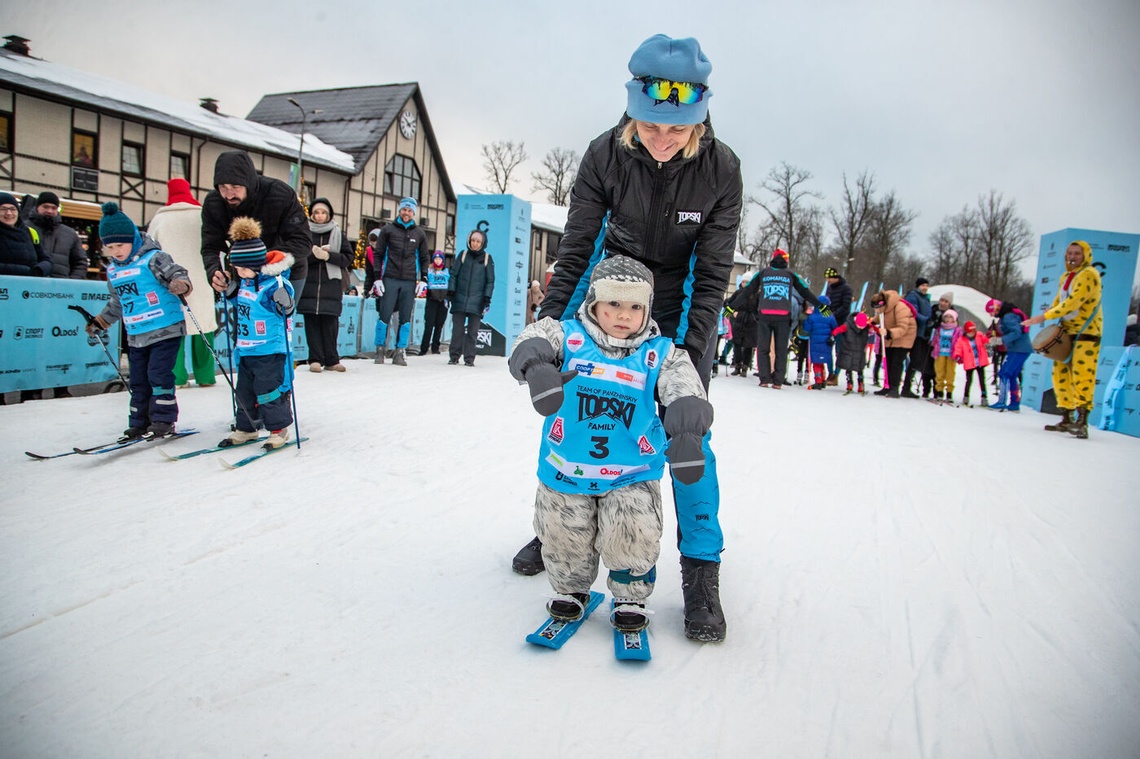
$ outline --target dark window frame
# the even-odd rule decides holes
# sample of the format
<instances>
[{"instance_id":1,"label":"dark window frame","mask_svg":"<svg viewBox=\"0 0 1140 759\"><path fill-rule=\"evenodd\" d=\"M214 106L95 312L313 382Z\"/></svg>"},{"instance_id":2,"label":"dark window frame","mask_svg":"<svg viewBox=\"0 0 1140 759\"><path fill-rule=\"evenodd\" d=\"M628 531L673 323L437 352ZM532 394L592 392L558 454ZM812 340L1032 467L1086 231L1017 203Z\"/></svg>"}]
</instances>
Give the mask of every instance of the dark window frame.
<instances>
[{"instance_id":1,"label":"dark window frame","mask_svg":"<svg viewBox=\"0 0 1140 759\"><path fill-rule=\"evenodd\" d=\"M3 138L3 144L0 144L0 152L9 153L14 153L14 114L7 111L0 111L0 119L6 119L6 122L0 130Z\"/></svg>"},{"instance_id":2,"label":"dark window frame","mask_svg":"<svg viewBox=\"0 0 1140 759\"><path fill-rule=\"evenodd\" d=\"M146 166L145 145L131 141L124 140L121 144L120 155L120 170L123 175L132 176L144 176ZM133 149L137 151L137 156L138 166L137 170L127 168L127 163L126 158L128 149Z\"/></svg>"},{"instance_id":3,"label":"dark window frame","mask_svg":"<svg viewBox=\"0 0 1140 759\"><path fill-rule=\"evenodd\" d=\"M168 167L169 179L180 177L189 180L191 169L191 158L189 153L184 153L176 151L170 151L170 161ZM175 174L173 164L175 158L179 158L183 160L184 164L184 174Z\"/></svg>"},{"instance_id":4,"label":"dark window frame","mask_svg":"<svg viewBox=\"0 0 1140 759\"><path fill-rule=\"evenodd\" d=\"M422 184L422 174L413 158L397 153L392 156L387 163L384 170L384 194L400 198L405 197L414 197L418 204L421 200Z\"/></svg>"},{"instance_id":5,"label":"dark window frame","mask_svg":"<svg viewBox=\"0 0 1140 759\"><path fill-rule=\"evenodd\" d=\"M99 168L98 154L99 156L99 137L97 133L75 128L71 130L71 139L72 145L70 162L72 166L76 166L96 170ZM84 146L77 145L77 137L89 137L91 141L91 150L89 154L89 163L84 163L77 160L79 154L77 148Z\"/></svg>"}]
</instances>

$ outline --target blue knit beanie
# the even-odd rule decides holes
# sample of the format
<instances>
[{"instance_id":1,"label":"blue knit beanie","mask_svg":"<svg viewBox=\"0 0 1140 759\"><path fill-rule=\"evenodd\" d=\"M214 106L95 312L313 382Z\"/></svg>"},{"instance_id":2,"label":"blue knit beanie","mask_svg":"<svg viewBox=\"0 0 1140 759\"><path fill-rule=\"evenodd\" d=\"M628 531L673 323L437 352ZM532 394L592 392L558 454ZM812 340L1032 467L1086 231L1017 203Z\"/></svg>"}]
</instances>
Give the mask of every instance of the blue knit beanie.
<instances>
[{"instance_id":1,"label":"blue knit beanie","mask_svg":"<svg viewBox=\"0 0 1140 759\"><path fill-rule=\"evenodd\" d=\"M103 244L125 243L134 244L138 232L137 227L127 215L121 212L118 205L113 202L108 202L102 205L103 216L99 224L99 235Z\"/></svg>"},{"instance_id":2,"label":"blue knit beanie","mask_svg":"<svg viewBox=\"0 0 1140 759\"><path fill-rule=\"evenodd\" d=\"M699 124L705 121L711 91L705 89L697 102L689 104L680 103L674 99L658 100L647 93L648 85L642 78L649 77L695 84L707 85L712 66L701 50L699 42L695 38L673 39L661 33L644 41L633 54L629 62L629 69L634 78L627 83L627 113L631 118L646 122L676 125Z\"/></svg>"},{"instance_id":3,"label":"blue knit beanie","mask_svg":"<svg viewBox=\"0 0 1140 759\"><path fill-rule=\"evenodd\" d=\"M410 208L414 213L418 208L418 203L413 197L404 197L399 202L397 210L405 208Z\"/></svg>"}]
</instances>

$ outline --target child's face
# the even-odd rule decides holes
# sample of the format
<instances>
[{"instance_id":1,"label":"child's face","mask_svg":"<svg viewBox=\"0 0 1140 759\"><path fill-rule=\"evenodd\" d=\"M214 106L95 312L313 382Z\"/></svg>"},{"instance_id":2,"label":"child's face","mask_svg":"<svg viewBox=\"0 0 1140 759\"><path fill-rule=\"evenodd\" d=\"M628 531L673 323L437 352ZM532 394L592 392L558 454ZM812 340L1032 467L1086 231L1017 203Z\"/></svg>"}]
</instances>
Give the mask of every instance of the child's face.
<instances>
[{"instance_id":1,"label":"child's face","mask_svg":"<svg viewBox=\"0 0 1140 759\"><path fill-rule=\"evenodd\" d=\"M256 272L250 268L239 266L235 266L235 271L241 279L254 279L256 276Z\"/></svg>"},{"instance_id":2,"label":"child's face","mask_svg":"<svg viewBox=\"0 0 1140 759\"><path fill-rule=\"evenodd\" d=\"M129 243L109 243L104 246L105 252L114 259L121 262L126 260L131 255L132 245Z\"/></svg>"},{"instance_id":3,"label":"child's face","mask_svg":"<svg viewBox=\"0 0 1140 759\"><path fill-rule=\"evenodd\" d=\"M598 301L594 307L595 315L601 328L608 336L620 339L627 339L639 332L644 324L646 316L646 310L645 305L631 301Z\"/></svg>"}]
</instances>

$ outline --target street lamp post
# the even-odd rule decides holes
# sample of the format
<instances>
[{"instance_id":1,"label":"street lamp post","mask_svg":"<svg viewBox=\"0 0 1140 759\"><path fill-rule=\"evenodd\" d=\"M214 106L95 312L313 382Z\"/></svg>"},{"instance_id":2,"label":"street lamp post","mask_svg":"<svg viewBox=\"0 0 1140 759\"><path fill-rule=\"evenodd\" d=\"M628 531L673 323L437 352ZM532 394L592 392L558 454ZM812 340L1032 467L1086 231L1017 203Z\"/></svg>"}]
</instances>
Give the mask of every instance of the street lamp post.
<instances>
[{"instance_id":1,"label":"street lamp post","mask_svg":"<svg viewBox=\"0 0 1140 759\"><path fill-rule=\"evenodd\" d=\"M295 99L290 97L286 101L300 109L302 116L301 129L297 161L297 171L298 177L296 190L299 198L304 202L303 160L303 152L306 122L308 113ZM314 114L321 112L320 109L315 109L311 112Z\"/></svg>"}]
</instances>

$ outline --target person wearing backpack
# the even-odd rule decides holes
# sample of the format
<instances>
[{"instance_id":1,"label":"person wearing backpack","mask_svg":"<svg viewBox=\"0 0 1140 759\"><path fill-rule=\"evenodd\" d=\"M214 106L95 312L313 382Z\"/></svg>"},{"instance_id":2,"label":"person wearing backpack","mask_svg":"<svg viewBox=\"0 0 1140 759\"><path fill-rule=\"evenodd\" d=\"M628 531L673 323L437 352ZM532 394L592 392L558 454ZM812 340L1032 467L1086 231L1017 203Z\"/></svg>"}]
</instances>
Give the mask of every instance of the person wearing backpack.
<instances>
[{"instance_id":1,"label":"person wearing backpack","mask_svg":"<svg viewBox=\"0 0 1140 759\"><path fill-rule=\"evenodd\" d=\"M482 323L482 317L490 307L495 283L494 261L486 249L487 236L483 231L476 229L469 232L467 248L456 257L452 267L447 293L453 316L452 334L449 349L449 365L458 365L461 354L467 367L474 366L478 333Z\"/></svg>"},{"instance_id":2,"label":"person wearing backpack","mask_svg":"<svg viewBox=\"0 0 1140 759\"><path fill-rule=\"evenodd\" d=\"M986 305L986 312L997 319L1000 332L1000 339L1005 348L1006 355L998 372L999 389L997 403L988 407L994 410L1016 412L1020 410L1020 374L1024 364L1033 350L1027 329L1021 323L1029 317L1013 303L990 299Z\"/></svg>"}]
</instances>

